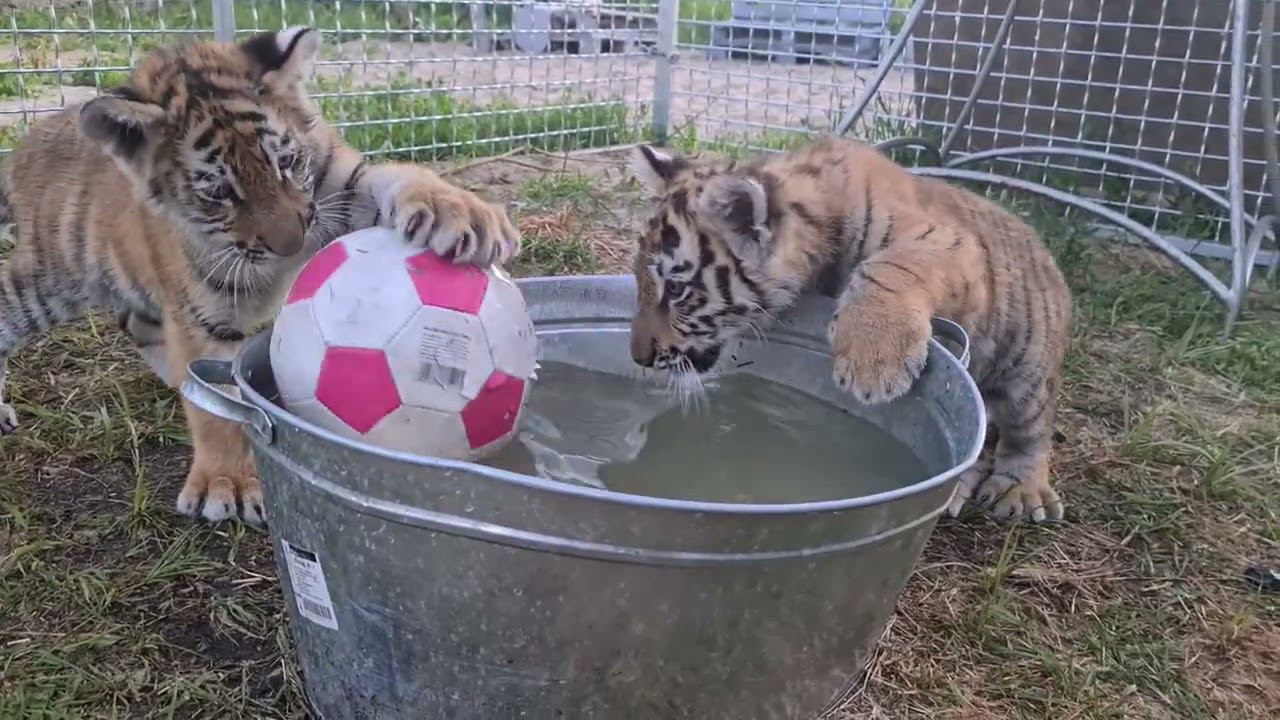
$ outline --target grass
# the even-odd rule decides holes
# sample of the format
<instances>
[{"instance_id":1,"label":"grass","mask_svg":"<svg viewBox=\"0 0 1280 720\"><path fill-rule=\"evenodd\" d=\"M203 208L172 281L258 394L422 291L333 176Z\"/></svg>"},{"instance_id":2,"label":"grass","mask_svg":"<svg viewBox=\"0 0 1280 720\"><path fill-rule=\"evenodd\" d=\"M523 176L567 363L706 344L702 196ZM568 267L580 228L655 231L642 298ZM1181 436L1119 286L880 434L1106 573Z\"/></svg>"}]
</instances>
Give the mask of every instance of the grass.
<instances>
[{"instance_id":1,"label":"grass","mask_svg":"<svg viewBox=\"0 0 1280 720\"><path fill-rule=\"evenodd\" d=\"M635 136L625 103L619 100L564 96L558 104L544 107L522 107L510 99L500 98L482 105L459 100L446 92L434 91L420 82L397 78L371 94L343 94L354 86L340 79L322 79L312 88L326 119L343 130L344 137L355 147L376 154L425 161L456 157L476 157L497 154L528 146L543 150L557 151L617 145Z\"/></svg>"},{"instance_id":2,"label":"grass","mask_svg":"<svg viewBox=\"0 0 1280 720\"><path fill-rule=\"evenodd\" d=\"M1240 577L1248 563L1280 563L1280 299L1260 288L1235 339L1219 339L1220 311L1189 278L1143 250L1094 243L1082 217L1042 204L1001 197L1036 225L1058 258L1076 293L1076 319L1063 388L1053 475L1068 504L1068 522L1054 527L1003 526L976 514L939 524L886 630L863 685L837 718L1267 718L1280 712L1275 670L1280 659L1280 598L1251 590ZM210 527L175 517L170 508L186 465L186 436L174 396L154 381L107 321L67 326L23 349L11 362L10 393L26 424L0 446L0 717L302 717L302 708L280 592L266 536L235 526ZM573 162L531 150L506 161L464 161L455 178L506 199L526 239L517 274L616 271L627 267L627 249L644 218L645 201L613 156Z\"/></svg>"}]
</instances>

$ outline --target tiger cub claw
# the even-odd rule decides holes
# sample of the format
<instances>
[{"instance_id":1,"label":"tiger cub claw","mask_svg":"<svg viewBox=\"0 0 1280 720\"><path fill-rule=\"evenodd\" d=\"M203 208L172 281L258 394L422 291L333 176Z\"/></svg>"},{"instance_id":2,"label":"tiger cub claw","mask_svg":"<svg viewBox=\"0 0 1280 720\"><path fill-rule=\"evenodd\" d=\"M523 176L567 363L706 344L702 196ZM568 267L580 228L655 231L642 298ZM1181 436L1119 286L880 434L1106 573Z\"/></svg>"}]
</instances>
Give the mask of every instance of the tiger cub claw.
<instances>
[{"instance_id":1,"label":"tiger cub claw","mask_svg":"<svg viewBox=\"0 0 1280 720\"><path fill-rule=\"evenodd\" d=\"M402 185L396 193L390 215L394 227L412 246L429 249L443 257L451 257L455 263L483 266L503 264L519 253L520 237L504 211L490 205L471 193L444 183L410 182Z\"/></svg>"},{"instance_id":2,"label":"tiger cub claw","mask_svg":"<svg viewBox=\"0 0 1280 720\"><path fill-rule=\"evenodd\" d=\"M1037 523L1045 521L1062 521L1064 514L1063 504L1057 493L1047 480L1041 481L1026 480L1016 483L1000 482L1005 479L993 474L983 485L978 502L985 507L989 507L992 515L999 520L1029 520Z\"/></svg>"},{"instance_id":3,"label":"tiger cub claw","mask_svg":"<svg viewBox=\"0 0 1280 720\"><path fill-rule=\"evenodd\" d=\"M260 527L265 524L264 504L260 482L255 473L246 471L231 476L209 472L193 467L177 499L176 508L180 514L193 517L199 515L209 522L215 523L237 517L248 524Z\"/></svg>"},{"instance_id":4,"label":"tiger cub claw","mask_svg":"<svg viewBox=\"0 0 1280 720\"><path fill-rule=\"evenodd\" d=\"M891 401L905 394L923 371L926 363L930 330L928 323L918 323L909 318L884 319L860 313L855 309L840 313L831 322L828 333L834 357L833 376L837 385L865 404L876 404Z\"/></svg>"}]
</instances>

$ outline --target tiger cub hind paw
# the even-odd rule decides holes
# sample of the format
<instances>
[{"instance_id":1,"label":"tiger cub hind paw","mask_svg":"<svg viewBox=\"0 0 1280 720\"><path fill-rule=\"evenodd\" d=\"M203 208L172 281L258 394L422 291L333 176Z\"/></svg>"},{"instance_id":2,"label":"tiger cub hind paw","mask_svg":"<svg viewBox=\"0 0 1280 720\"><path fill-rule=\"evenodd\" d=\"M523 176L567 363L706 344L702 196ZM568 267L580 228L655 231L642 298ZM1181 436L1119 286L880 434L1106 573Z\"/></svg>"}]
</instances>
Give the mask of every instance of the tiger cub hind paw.
<instances>
[{"instance_id":1,"label":"tiger cub hind paw","mask_svg":"<svg viewBox=\"0 0 1280 720\"><path fill-rule=\"evenodd\" d=\"M919 322L913 317L887 317L860 313L857 308L846 308L836 314L829 327L828 334L834 356L833 375L836 385L867 405L892 401L907 393L925 368L931 331L928 322Z\"/></svg>"},{"instance_id":2,"label":"tiger cub hind paw","mask_svg":"<svg viewBox=\"0 0 1280 720\"><path fill-rule=\"evenodd\" d=\"M8 435L16 432L18 425L17 415L15 409L8 404L0 403L0 436Z\"/></svg>"},{"instance_id":3,"label":"tiger cub hind paw","mask_svg":"<svg viewBox=\"0 0 1280 720\"><path fill-rule=\"evenodd\" d=\"M947 514L954 518L959 516L963 509L977 491L980 486L991 471L991 465L990 458L983 457L977 460L973 466L963 472L960 476L947 509Z\"/></svg>"},{"instance_id":4,"label":"tiger cub hind paw","mask_svg":"<svg viewBox=\"0 0 1280 720\"><path fill-rule=\"evenodd\" d=\"M1047 521L1058 522L1064 518L1064 506L1058 494L1047 480L1027 480L1019 481L1001 473L992 473L981 486L977 499L978 504L988 509L995 518L1008 521L1027 520L1037 523Z\"/></svg>"},{"instance_id":5,"label":"tiger cub hind paw","mask_svg":"<svg viewBox=\"0 0 1280 720\"><path fill-rule=\"evenodd\" d=\"M264 505L260 481L255 475L246 473L233 476L206 472L193 468L177 498L176 507L178 513L191 517L200 516L209 522L214 523L237 518L246 523L255 526L265 525Z\"/></svg>"}]
</instances>

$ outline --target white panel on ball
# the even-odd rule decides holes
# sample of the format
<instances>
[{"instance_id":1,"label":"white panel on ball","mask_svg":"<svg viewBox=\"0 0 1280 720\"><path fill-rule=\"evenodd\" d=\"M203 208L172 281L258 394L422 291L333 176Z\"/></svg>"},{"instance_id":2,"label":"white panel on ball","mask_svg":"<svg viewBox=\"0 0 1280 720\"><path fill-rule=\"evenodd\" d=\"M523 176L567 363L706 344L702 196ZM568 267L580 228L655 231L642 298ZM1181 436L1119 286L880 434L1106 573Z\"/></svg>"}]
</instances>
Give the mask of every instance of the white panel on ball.
<instances>
[{"instance_id":1,"label":"white panel on ball","mask_svg":"<svg viewBox=\"0 0 1280 720\"><path fill-rule=\"evenodd\" d=\"M491 280L479 312L479 317L487 336L493 362L495 368L511 376L523 379L531 378L536 367L537 341L533 325L527 311L523 296L518 287L505 273L495 270L491 275Z\"/></svg>"},{"instance_id":2,"label":"white panel on ball","mask_svg":"<svg viewBox=\"0 0 1280 720\"><path fill-rule=\"evenodd\" d=\"M316 386L325 352L325 344L313 316L312 301L300 301L284 307L274 323L270 351L271 366L275 368L288 368L287 372L277 373L275 378L279 391L287 404L314 398Z\"/></svg>"},{"instance_id":3,"label":"white panel on ball","mask_svg":"<svg viewBox=\"0 0 1280 720\"><path fill-rule=\"evenodd\" d=\"M429 454L450 458L466 458L471 454L462 421L456 413L435 411L424 408L402 405L377 423L367 434L367 440L377 445L388 449L411 453L423 453L426 448L430 449Z\"/></svg>"},{"instance_id":4,"label":"white panel on ball","mask_svg":"<svg viewBox=\"0 0 1280 720\"><path fill-rule=\"evenodd\" d=\"M422 306L387 346L386 355L402 402L407 405L442 411L458 412L477 394L492 372L493 366L484 332L478 317L441 308Z\"/></svg>"},{"instance_id":5,"label":"white panel on ball","mask_svg":"<svg viewBox=\"0 0 1280 720\"><path fill-rule=\"evenodd\" d=\"M336 416L320 401L315 399L298 402L290 402L288 408L290 412L306 421L344 437L356 440L362 440L363 436L349 426Z\"/></svg>"},{"instance_id":6,"label":"white panel on ball","mask_svg":"<svg viewBox=\"0 0 1280 720\"><path fill-rule=\"evenodd\" d=\"M421 303L407 272L389 272L388 268L397 267L394 263L388 264L386 257L380 254L353 253L334 273L311 301L315 305L314 313L322 335L329 345L381 349L406 323Z\"/></svg>"},{"instance_id":7,"label":"white panel on ball","mask_svg":"<svg viewBox=\"0 0 1280 720\"><path fill-rule=\"evenodd\" d=\"M356 257L362 254L376 254L389 261L394 258L405 259L422 252L422 248L417 248L406 242L401 234L393 229L376 226L359 230L341 237L340 240L347 251L349 257Z\"/></svg>"}]
</instances>

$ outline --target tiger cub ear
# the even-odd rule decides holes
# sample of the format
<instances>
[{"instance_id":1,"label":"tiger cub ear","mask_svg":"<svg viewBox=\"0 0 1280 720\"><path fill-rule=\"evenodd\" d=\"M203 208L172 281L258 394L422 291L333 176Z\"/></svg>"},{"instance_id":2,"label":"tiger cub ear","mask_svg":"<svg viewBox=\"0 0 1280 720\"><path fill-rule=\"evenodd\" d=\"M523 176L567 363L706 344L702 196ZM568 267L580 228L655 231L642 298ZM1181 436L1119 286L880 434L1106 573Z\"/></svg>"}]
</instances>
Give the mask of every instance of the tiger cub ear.
<instances>
[{"instance_id":1,"label":"tiger cub ear","mask_svg":"<svg viewBox=\"0 0 1280 720\"><path fill-rule=\"evenodd\" d=\"M162 136L165 120L164 110L157 104L150 102L128 87L121 87L89 101L81 108L78 118L78 126L85 136L101 145L107 153L128 167L137 167L144 163L150 149Z\"/></svg>"},{"instance_id":2,"label":"tiger cub ear","mask_svg":"<svg viewBox=\"0 0 1280 720\"><path fill-rule=\"evenodd\" d=\"M263 83L282 82L289 84L296 84L311 78L321 42L321 35L311 27L295 26L276 32L262 33L247 40L240 45L241 50L251 59L261 75Z\"/></svg>"},{"instance_id":3,"label":"tiger cub ear","mask_svg":"<svg viewBox=\"0 0 1280 720\"><path fill-rule=\"evenodd\" d=\"M631 164L633 172L644 184L651 193L658 194L663 194L679 172L688 167L688 162L682 158L663 153L647 145L639 145L633 151Z\"/></svg>"},{"instance_id":4,"label":"tiger cub ear","mask_svg":"<svg viewBox=\"0 0 1280 720\"><path fill-rule=\"evenodd\" d=\"M761 263L767 259L772 249L772 229L769 225L769 198L764 184L754 177L723 174L711 179L696 200L695 209L699 221L715 228L733 253L745 261Z\"/></svg>"}]
</instances>

